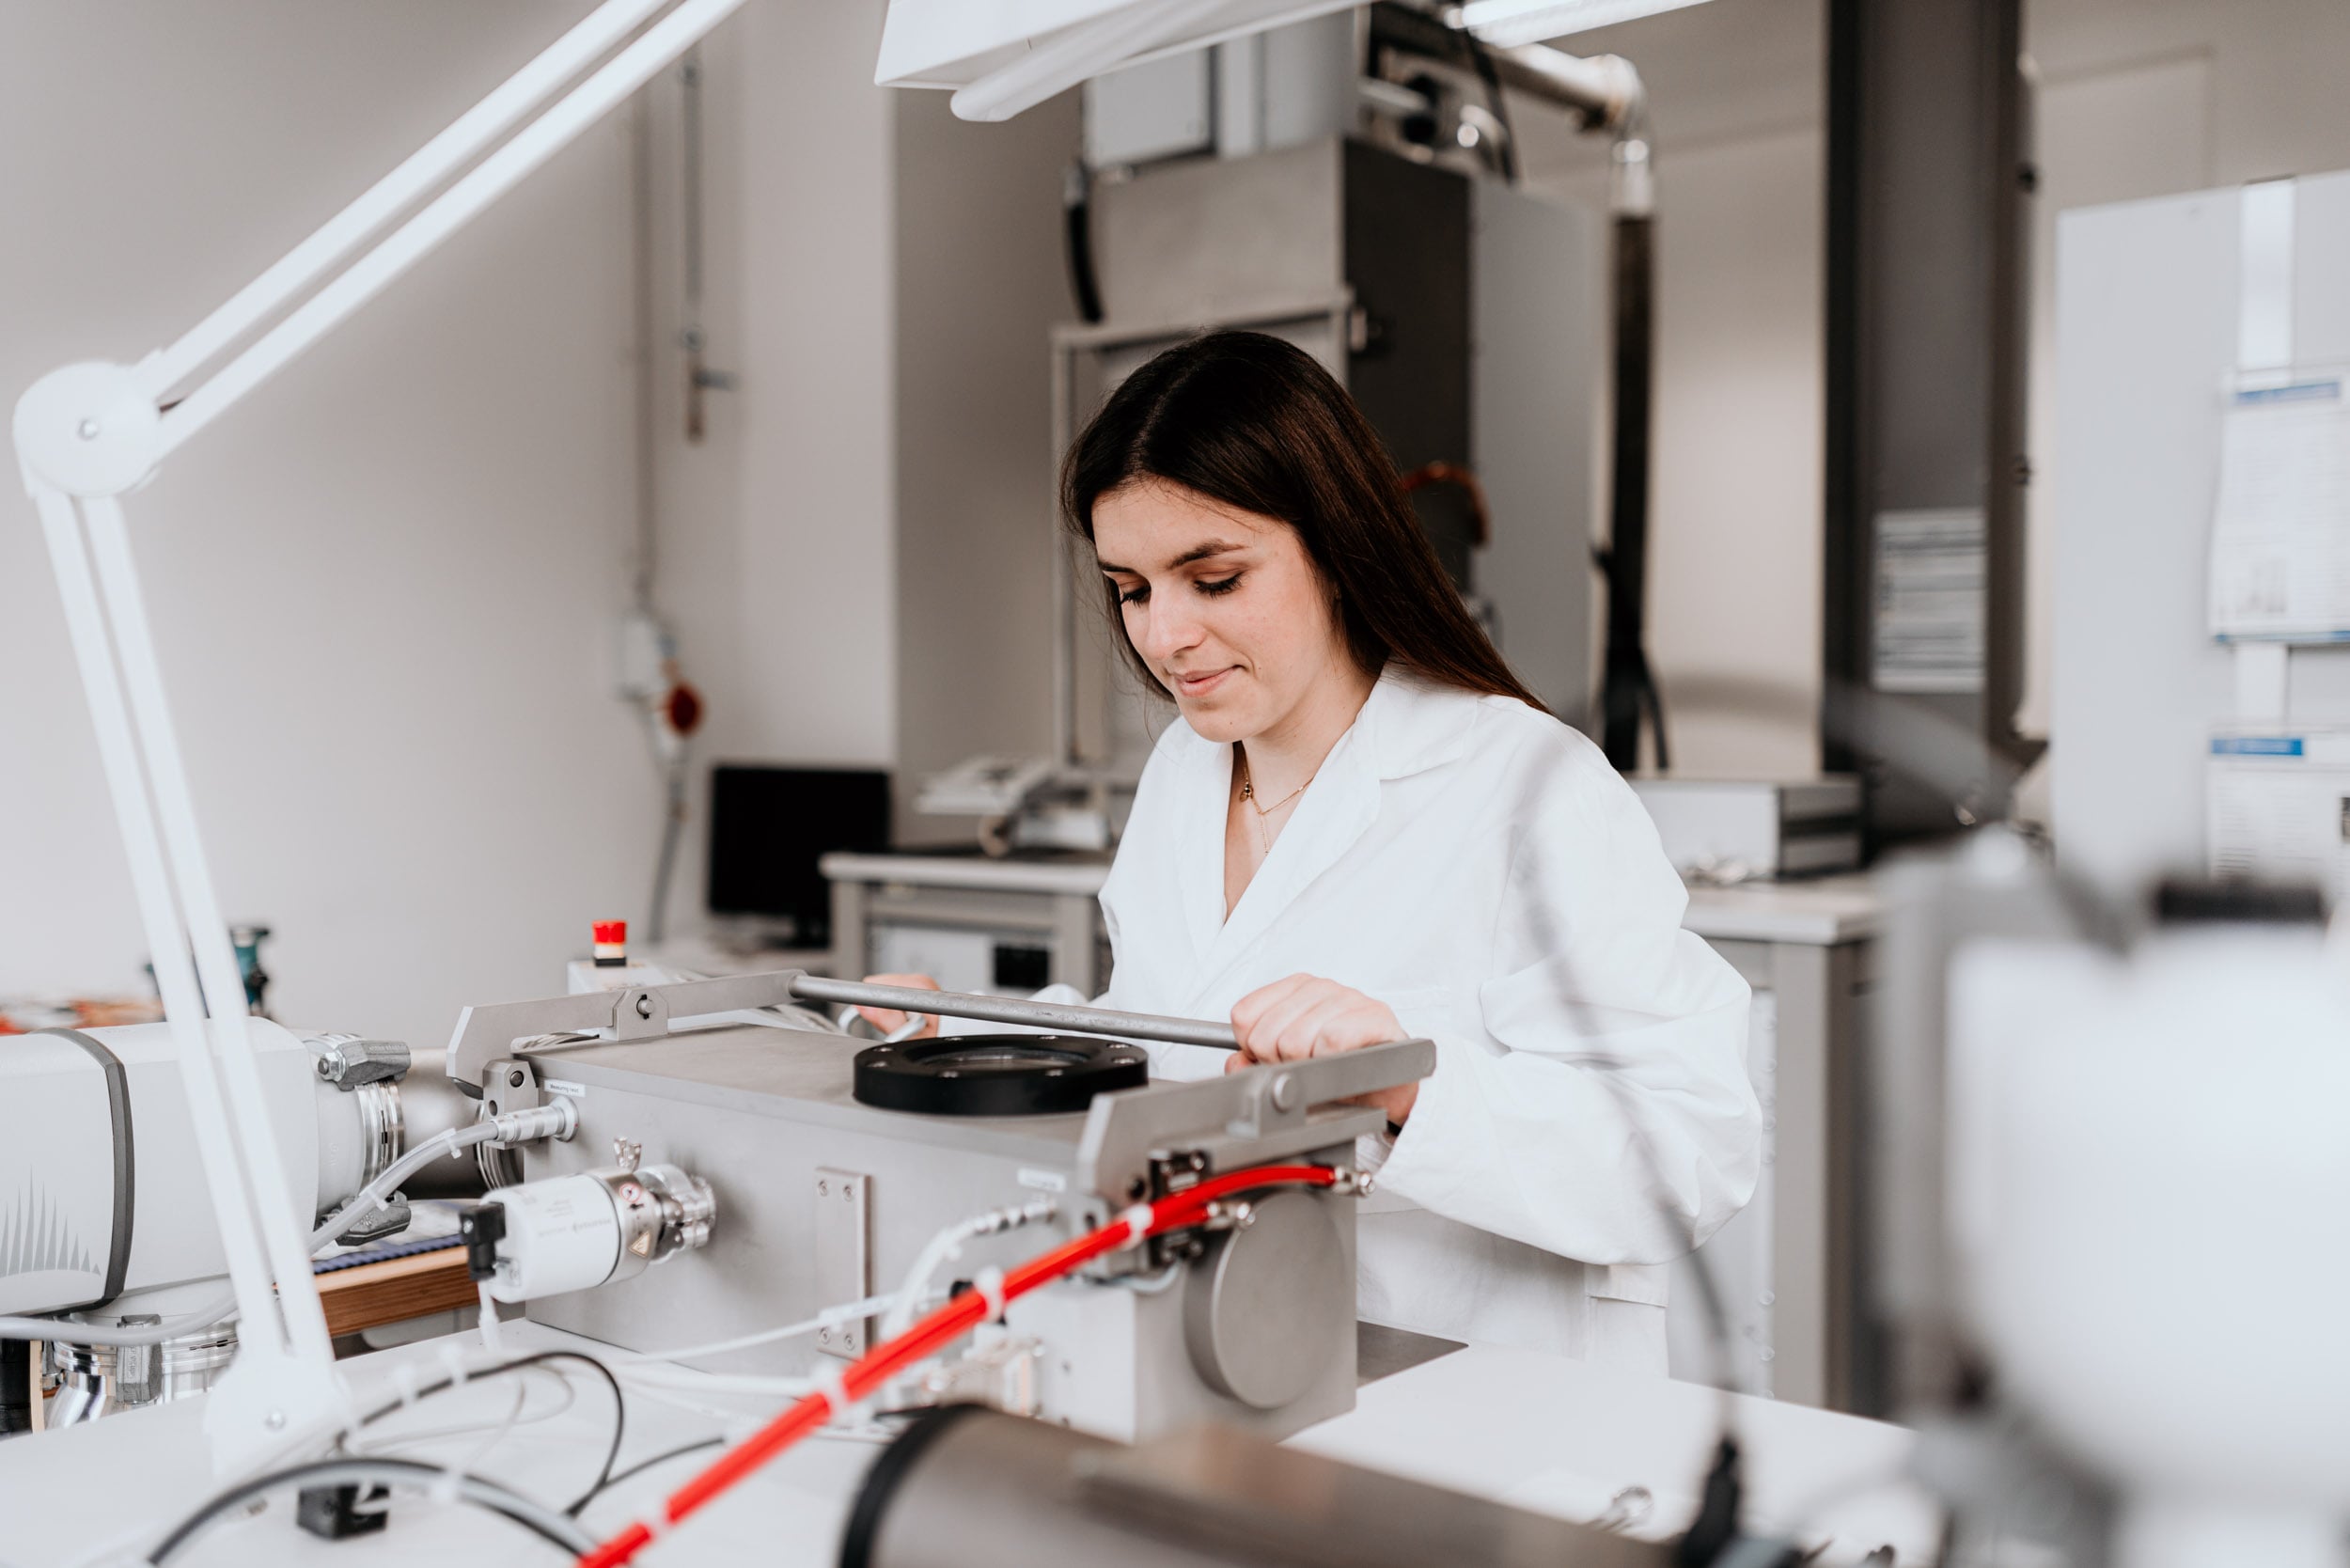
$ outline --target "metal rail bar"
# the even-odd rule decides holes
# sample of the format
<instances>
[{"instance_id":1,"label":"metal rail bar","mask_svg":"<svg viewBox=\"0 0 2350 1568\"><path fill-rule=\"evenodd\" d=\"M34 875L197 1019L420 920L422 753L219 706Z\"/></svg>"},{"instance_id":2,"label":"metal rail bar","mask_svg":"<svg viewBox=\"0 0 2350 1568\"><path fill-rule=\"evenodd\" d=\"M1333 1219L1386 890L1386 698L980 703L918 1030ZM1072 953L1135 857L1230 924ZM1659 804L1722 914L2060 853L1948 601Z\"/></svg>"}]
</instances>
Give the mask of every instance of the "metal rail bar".
<instances>
[{"instance_id":1,"label":"metal rail bar","mask_svg":"<svg viewBox=\"0 0 2350 1568\"><path fill-rule=\"evenodd\" d=\"M792 996L804 1000L865 1006L1045 1027L1062 1031L1190 1044L1226 1050L1239 1049L1234 1032L1227 1026L1198 1020L985 996L878 985L800 975L790 983Z\"/></svg>"}]
</instances>

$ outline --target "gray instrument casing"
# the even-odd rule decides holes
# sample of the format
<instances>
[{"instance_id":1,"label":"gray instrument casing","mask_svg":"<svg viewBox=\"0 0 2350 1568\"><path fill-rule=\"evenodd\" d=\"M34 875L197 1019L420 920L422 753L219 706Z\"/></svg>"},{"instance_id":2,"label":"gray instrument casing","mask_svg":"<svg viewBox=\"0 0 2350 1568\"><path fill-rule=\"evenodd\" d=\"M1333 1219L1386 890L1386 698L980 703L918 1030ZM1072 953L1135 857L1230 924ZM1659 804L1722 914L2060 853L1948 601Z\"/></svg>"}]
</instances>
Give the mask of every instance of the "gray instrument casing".
<instances>
[{"instance_id":1,"label":"gray instrument casing","mask_svg":"<svg viewBox=\"0 0 2350 1568\"><path fill-rule=\"evenodd\" d=\"M863 1106L850 1092L857 1039L785 1029L737 1026L600 1043L556 1041L497 1062L492 1099L504 1105L534 1091L574 1099L581 1136L526 1148L527 1179L588 1170L619 1137L708 1180L717 1200L712 1244L628 1280L528 1303L529 1318L630 1350L658 1350L742 1337L897 1286L926 1243L943 1228L984 1211L1054 1199L1053 1220L971 1241L933 1283L973 1279L989 1264L1006 1268L1112 1216L1148 1189L1153 1153L1201 1153L1212 1172L1294 1158L1351 1168L1355 1137L1382 1126L1381 1113L1337 1098L1426 1074L1434 1047L1413 1041L1324 1060L1100 1095L1087 1114L1011 1118L923 1116ZM1135 1442L1207 1419L1277 1437L1352 1408L1355 1389L1355 1199L1300 1189L1268 1197L1260 1224L1208 1236L1204 1255L1142 1279L1139 1250L1119 1254L1095 1276L1045 1288L1009 1308L1001 1335L1033 1342L1035 1414L1103 1436ZM823 1337L775 1342L688 1362L713 1372L822 1375L823 1355L861 1354L875 1325L864 1322ZM512 1069L525 1063L538 1083L512 1086Z\"/></svg>"}]
</instances>

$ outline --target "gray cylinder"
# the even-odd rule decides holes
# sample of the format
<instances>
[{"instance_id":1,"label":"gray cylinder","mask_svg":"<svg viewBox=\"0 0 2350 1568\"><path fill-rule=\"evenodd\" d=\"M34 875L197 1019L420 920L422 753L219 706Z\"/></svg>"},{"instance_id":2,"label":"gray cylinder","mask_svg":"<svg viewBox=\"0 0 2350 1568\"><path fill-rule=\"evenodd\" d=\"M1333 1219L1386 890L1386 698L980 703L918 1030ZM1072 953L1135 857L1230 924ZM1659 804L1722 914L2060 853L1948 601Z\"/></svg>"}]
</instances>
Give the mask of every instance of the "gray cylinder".
<instances>
[{"instance_id":1,"label":"gray cylinder","mask_svg":"<svg viewBox=\"0 0 2350 1568\"><path fill-rule=\"evenodd\" d=\"M1120 1568L1667 1568L1676 1560L1671 1544L1637 1541L1281 1447L1247 1433L1203 1427L1134 1448L978 1406L946 1406L922 1416L876 1461L859 1490L842 1543L840 1568L1034 1568L1037 1564L1112 1563ZM1737 1560L1769 1568L1794 1561L1785 1548L1762 1547Z\"/></svg>"}]
</instances>

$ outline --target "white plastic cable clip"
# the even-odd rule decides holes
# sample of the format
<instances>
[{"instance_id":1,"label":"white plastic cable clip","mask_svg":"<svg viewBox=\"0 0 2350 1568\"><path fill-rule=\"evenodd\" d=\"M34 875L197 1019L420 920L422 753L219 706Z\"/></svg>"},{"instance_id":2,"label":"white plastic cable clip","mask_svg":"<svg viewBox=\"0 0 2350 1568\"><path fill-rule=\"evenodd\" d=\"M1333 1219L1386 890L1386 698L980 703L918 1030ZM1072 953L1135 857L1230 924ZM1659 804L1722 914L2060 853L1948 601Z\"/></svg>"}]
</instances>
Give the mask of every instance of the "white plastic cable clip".
<instances>
[{"instance_id":1,"label":"white plastic cable clip","mask_svg":"<svg viewBox=\"0 0 2350 1568\"><path fill-rule=\"evenodd\" d=\"M479 1282L478 1296L478 1325L480 1341L485 1351L494 1356L502 1354L498 1312L489 1278Z\"/></svg>"},{"instance_id":2,"label":"white plastic cable clip","mask_svg":"<svg viewBox=\"0 0 2350 1568\"><path fill-rule=\"evenodd\" d=\"M469 1375L462 1351L455 1341L444 1341L438 1347L437 1359L449 1377L451 1388L461 1388L467 1382Z\"/></svg>"},{"instance_id":3,"label":"white plastic cable clip","mask_svg":"<svg viewBox=\"0 0 2350 1568\"><path fill-rule=\"evenodd\" d=\"M456 1466L449 1466L439 1470L424 1490L427 1497L437 1507L451 1507L457 1503L465 1472Z\"/></svg>"},{"instance_id":4,"label":"white plastic cable clip","mask_svg":"<svg viewBox=\"0 0 2350 1568\"><path fill-rule=\"evenodd\" d=\"M1121 1212L1118 1217L1127 1225L1129 1233L1123 1245L1132 1246L1143 1240L1149 1233L1152 1220L1152 1212L1149 1204L1136 1204Z\"/></svg>"},{"instance_id":5,"label":"white plastic cable clip","mask_svg":"<svg viewBox=\"0 0 2350 1568\"><path fill-rule=\"evenodd\" d=\"M853 1400L847 1391L845 1374L852 1363L836 1363L816 1379L817 1390L826 1401L828 1419L846 1423L861 1417L863 1402Z\"/></svg>"},{"instance_id":6,"label":"white plastic cable clip","mask_svg":"<svg viewBox=\"0 0 2350 1568\"><path fill-rule=\"evenodd\" d=\"M413 1405L417 1396L418 1383L415 1369L412 1364L403 1362L393 1369L391 1380L400 1406L404 1409Z\"/></svg>"},{"instance_id":7,"label":"white plastic cable clip","mask_svg":"<svg viewBox=\"0 0 2350 1568\"><path fill-rule=\"evenodd\" d=\"M999 1267L992 1265L980 1270L973 1280L973 1288L981 1295L987 1306L987 1311L982 1321L986 1323L1001 1322L1007 1304L1004 1271Z\"/></svg>"}]
</instances>

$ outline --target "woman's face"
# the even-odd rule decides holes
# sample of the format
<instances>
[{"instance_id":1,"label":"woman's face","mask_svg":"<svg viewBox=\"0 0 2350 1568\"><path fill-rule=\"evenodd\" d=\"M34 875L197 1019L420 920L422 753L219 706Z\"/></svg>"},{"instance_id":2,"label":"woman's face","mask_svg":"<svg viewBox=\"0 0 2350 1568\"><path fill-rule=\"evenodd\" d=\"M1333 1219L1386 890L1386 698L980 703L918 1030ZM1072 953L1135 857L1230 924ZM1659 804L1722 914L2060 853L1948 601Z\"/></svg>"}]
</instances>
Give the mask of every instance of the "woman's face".
<instances>
[{"instance_id":1,"label":"woman's face","mask_svg":"<svg viewBox=\"0 0 2350 1568\"><path fill-rule=\"evenodd\" d=\"M1094 542L1101 569L1118 595L1124 629L1136 651L1174 698L1191 729L1207 740L1229 743L1277 731L1328 681L1352 673L1353 662L1329 592L1293 528L1277 520L1225 507L1188 488L1146 478L1100 496L1092 510Z\"/></svg>"}]
</instances>

